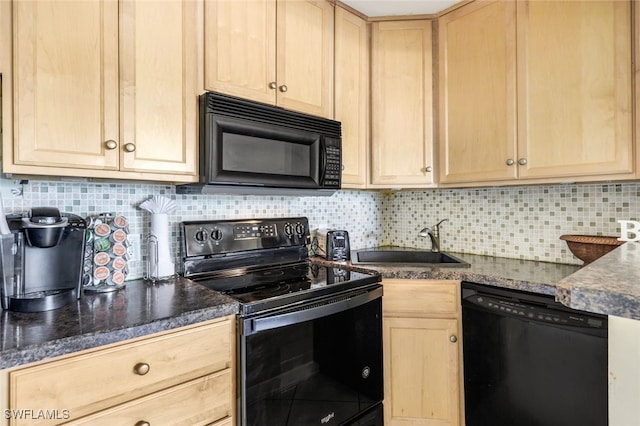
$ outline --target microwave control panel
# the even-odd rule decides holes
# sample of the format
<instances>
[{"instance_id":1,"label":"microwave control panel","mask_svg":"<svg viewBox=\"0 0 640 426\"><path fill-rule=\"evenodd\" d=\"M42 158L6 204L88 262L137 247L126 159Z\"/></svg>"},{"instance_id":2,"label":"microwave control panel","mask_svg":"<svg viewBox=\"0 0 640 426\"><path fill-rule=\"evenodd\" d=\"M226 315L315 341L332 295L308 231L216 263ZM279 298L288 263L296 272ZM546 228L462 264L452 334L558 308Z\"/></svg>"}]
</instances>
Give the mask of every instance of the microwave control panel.
<instances>
[{"instance_id":1,"label":"microwave control panel","mask_svg":"<svg viewBox=\"0 0 640 426\"><path fill-rule=\"evenodd\" d=\"M340 188L342 166L341 155L341 142L339 139L325 138L326 162L323 181L322 184L323 187L331 187Z\"/></svg>"}]
</instances>

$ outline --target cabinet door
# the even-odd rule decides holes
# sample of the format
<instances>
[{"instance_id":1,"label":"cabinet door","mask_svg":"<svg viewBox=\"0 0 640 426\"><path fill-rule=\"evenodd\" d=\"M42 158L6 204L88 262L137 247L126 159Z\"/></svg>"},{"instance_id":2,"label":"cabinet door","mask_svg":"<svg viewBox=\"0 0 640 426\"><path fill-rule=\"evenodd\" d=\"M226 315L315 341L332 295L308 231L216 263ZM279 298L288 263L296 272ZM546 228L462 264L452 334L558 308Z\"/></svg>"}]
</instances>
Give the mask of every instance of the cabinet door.
<instances>
[{"instance_id":1,"label":"cabinet door","mask_svg":"<svg viewBox=\"0 0 640 426\"><path fill-rule=\"evenodd\" d=\"M343 158L342 187L347 188L365 188L367 183L369 142L368 132L369 116L369 65L368 26L365 20L339 7L335 8L335 119L342 122L342 142Z\"/></svg>"},{"instance_id":2,"label":"cabinet door","mask_svg":"<svg viewBox=\"0 0 640 426\"><path fill-rule=\"evenodd\" d=\"M454 319L405 318L385 317L383 321L383 331L385 374L385 426L402 425L459 425L459 377L458 372L459 352L458 343L450 341L458 332L458 321Z\"/></svg>"},{"instance_id":3,"label":"cabinet door","mask_svg":"<svg viewBox=\"0 0 640 426\"><path fill-rule=\"evenodd\" d=\"M13 5L14 45L13 54L14 111L14 143L5 143L4 156L13 154L13 161L5 160L5 172L20 172L20 166L36 165L46 167L87 168L105 170L118 170L118 149L108 150L106 143L109 139L118 142L118 3L110 1L75 1L57 2L35 1L15 1Z\"/></svg>"},{"instance_id":4,"label":"cabinet door","mask_svg":"<svg viewBox=\"0 0 640 426\"><path fill-rule=\"evenodd\" d=\"M277 104L282 107L314 115L333 118L333 63L334 13L333 6L326 0L278 0L277 5Z\"/></svg>"},{"instance_id":5,"label":"cabinet door","mask_svg":"<svg viewBox=\"0 0 640 426\"><path fill-rule=\"evenodd\" d=\"M198 30L197 19L202 2L176 0L142 1L124 0L120 4L121 61L121 136L120 140L121 170L128 171L196 175L197 152L198 62Z\"/></svg>"},{"instance_id":6,"label":"cabinet door","mask_svg":"<svg viewBox=\"0 0 640 426\"><path fill-rule=\"evenodd\" d=\"M275 104L275 88L270 88L270 83L276 84L276 0L245 0L223 1L212 0L205 2L205 89L271 104Z\"/></svg>"},{"instance_id":7,"label":"cabinet door","mask_svg":"<svg viewBox=\"0 0 640 426\"><path fill-rule=\"evenodd\" d=\"M432 115L432 26L430 21L375 22L372 26L372 183L384 187L412 187L428 186L433 183L432 144L433 140Z\"/></svg>"},{"instance_id":8,"label":"cabinet door","mask_svg":"<svg viewBox=\"0 0 640 426\"><path fill-rule=\"evenodd\" d=\"M487 181L517 178L516 155L516 49L515 2L492 1L472 3L439 18L439 103L440 107L439 130L440 183Z\"/></svg>"},{"instance_id":9,"label":"cabinet door","mask_svg":"<svg viewBox=\"0 0 640 426\"><path fill-rule=\"evenodd\" d=\"M632 172L632 131L631 12L630 1L531 1L517 3L519 103L518 113L519 155L524 165L519 166L520 178L554 177Z\"/></svg>"}]
</instances>

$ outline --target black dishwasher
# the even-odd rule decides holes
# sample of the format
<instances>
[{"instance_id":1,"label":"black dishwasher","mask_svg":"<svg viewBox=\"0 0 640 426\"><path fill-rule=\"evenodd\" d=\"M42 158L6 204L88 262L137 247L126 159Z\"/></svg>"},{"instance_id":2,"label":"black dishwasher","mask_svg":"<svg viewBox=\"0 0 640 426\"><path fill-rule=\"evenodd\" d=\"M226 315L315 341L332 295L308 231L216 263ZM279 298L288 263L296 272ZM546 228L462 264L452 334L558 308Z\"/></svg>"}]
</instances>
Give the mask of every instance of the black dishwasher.
<instances>
[{"instance_id":1,"label":"black dishwasher","mask_svg":"<svg viewBox=\"0 0 640 426\"><path fill-rule=\"evenodd\" d=\"M555 301L554 297L462 282L462 306L465 410L466 426L602 426L608 424L608 322L606 316L572 310Z\"/></svg>"}]
</instances>

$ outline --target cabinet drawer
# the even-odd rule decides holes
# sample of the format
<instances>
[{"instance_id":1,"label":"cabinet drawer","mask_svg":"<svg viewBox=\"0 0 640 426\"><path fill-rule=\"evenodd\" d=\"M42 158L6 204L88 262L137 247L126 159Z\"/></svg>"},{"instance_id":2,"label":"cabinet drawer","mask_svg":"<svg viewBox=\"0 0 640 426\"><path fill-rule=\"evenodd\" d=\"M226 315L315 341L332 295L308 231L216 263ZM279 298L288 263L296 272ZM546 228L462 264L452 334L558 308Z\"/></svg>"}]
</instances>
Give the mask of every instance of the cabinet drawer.
<instances>
[{"instance_id":1,"label":"cabinet drawer","mask_svg":"<svg viewBox=\"0 0 640 426\"><path fill-rule=\"evenodd\" d=\"M208 425L219 420L232 417L232 387L231 368L221 372L185 383L138 399L67 424L71 426L89 426L135 425L145 421L151 425L185 426Z\"/></svg>"},{"instance_id":2,"label":"cabinet drawer","mask_svg":"<svg viewBox=\"0 0 640 426\"><path fill-rule=\"evenodd\" d=\"M42 409L68 411L72 420L208 374L231 367L233 322L228 318L221 321L99 350L11 372L9 377L11 409L36 410ZM39 419L37 425L55 424L56 420L46 421ZM25 425L31 422L24 420L13 421L11 425ZM143 372L148 365L148 372Z\"/></svg>"},{"instance_id":3,"label":"cabinet drawer","mask_svg":"<svg viewBox=\"0 0 640 426\"><path fill-rule=\"evenodd\" d=\"M432 280L391 279L383 281L384 296L383 301L383 310L386 316L397 314L403 316L427 316L432 317L439 314L446 314L457 315L460 306L459 293L460 282L444 280L440 281Z\"/></svg>"},{"instance_id":4,"label":"cabinet drawer","mask_svg":"<svg viewBox=\"0 0 640 426\"><path fill-rule=\"evenodd\" d=\"M233 424L233 418L229 417L231 418L226 418L217 422L211 424L208 426L232 426Z\"/></svg>"}]
</instances>

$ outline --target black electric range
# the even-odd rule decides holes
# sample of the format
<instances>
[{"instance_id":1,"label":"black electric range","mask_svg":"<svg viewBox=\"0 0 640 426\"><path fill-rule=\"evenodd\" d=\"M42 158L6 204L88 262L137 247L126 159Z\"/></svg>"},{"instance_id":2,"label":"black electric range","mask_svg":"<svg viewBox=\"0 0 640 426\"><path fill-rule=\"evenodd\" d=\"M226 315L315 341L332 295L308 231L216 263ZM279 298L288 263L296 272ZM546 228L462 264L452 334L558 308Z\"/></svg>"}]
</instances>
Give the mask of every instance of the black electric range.
<instances>
[{"instance_id":1,"label":"black electric range","mask_svg":"<svg viewBox=\"0 0 640 426\"><path fill-rule=\"evenodd\" d=\"M241 316L305 302L373 285L379 287L380 275L375 272L366 273L354 271L345 266L327 267L310 262L308 248L310 237L308 221L306 217L286 218L209 221L190 221L181 223L184 276L212 289L219 291L237 300L241 305Z\"/></svg>"},{"instance_id":2,"label":"black electric range","mask_svg":"<svg viewBox=\"0 0 640 426\"><path fill-rule=\"evenodd\" d=\"M237 420L238 426L296 426L318 424L329 424L337 426L383 426L382 289L380 274L355 271L343 266L329 267L310 262L308 248L310 241L308 220L304 217L288 218L185 222L181 223L184 276L212 289L224 293L240 302L240 313L237 318L237 385L239 393Z\"/></svg>"}]
</instances>

